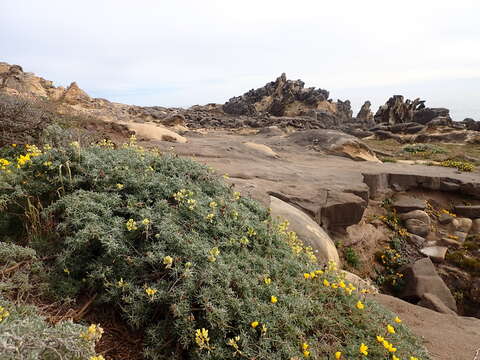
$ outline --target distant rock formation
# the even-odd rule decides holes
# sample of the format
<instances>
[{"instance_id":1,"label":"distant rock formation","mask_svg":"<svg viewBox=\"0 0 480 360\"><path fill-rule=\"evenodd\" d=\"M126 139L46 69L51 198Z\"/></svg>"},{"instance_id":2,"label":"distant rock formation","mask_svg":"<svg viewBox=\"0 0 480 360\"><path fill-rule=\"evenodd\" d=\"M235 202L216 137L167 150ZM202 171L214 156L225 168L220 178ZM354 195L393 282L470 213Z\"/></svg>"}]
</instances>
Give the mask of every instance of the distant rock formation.
<instances>
[{"instance_id":1,"label":"distant rock formation","mask_svg":"<svg viewBox=\"0 0 480 360\"><path fill-rule=\"evenodd\" d=\"M445 108L431 108L425 107L425 101L423 101L418 98L412 101L408 99L404 101L404 97L400 95L393 95L385 104L380 107L374 117L375 123L386 123L392 125L414 122L424 125L433 120L442 120L450 125L452 121L449 114L449 110Z\"/></svg>"},{"instance_id":2,"label":"distant rock formation","mask_svg":"<svg viewBox=\"0 0 480 360\"><path fill-rule=\"evenodd\" d=\"M281 117L299 117L303 116L311 118L315 121L325 122L327 127L336 126L344 122L351 121L352 117L352 113L350 101L344 101L338 100L336 103L329 99L329 91L322 89L317 89L313 87L305 88L302 80L287 80L284 72L280 77L260 88L251 90L240 96L234 97L230 99L222 106L225 113L233 115L261 116L263 115Z\"/></svg>"},{"instance_id":3,"label":"distant rock formation","mask_svg":"<svg viewBox=\"0 0 480 360\"><path fill-rule=\"evenodd\" d=\"M357 122L366 125L367 127L375 125L374 124L374 116L372 111L371 110L371 103L370 101L366 101L362 106L358 113L356 117Z\"/></svg>"}]
</instances>

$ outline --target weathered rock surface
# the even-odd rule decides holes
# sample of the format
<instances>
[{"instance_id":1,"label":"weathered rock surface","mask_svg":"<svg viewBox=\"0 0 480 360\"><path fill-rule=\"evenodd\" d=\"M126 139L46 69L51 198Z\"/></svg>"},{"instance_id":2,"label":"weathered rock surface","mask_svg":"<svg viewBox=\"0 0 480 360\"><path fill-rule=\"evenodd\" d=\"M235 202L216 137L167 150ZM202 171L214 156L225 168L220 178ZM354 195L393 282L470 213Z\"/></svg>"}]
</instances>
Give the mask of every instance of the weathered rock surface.
<instances>
[{"instance_id":1,"label":"weathered rock surface","mask_svg":"<svg viewBox=\"0 0 480 360\"><path fill-rule=\"evenodd\" d=\"M444 108L426 108L423 101L418 98L412 101L408 99L404 101L403 95L394 95L387 101L385 105L381 106L374 117L376 123L385 123L393 125L403 123L409 123L413 122L424 125L433 120L439 118L445 119L451 123L451 119L449 115L449 110Z\"/></svg>"},{"instance_id":2,"label":"weathered rock surface","mask_svg":"<svg viewBox=\"0 0 480 360\"><path fill-rule=\"evenodd\" d=\"M411 304L394 297L381 294L377 294L370 297L392 311L399 316L415 335L424 339L426 347L434 360L473 360L479 347L480 331L480 320L474 318L457 316L449 314L444 314L419 306Z\"/></svg>"},{"instance_id":3,"label":"weathered rock surface","mask_svg":"<svg viewBox=\"0 0 480 360\"><path fill-rule=\"evenodd\" d=\"M331 260L340 265L340 259L335 245L328 234L313 220L305 213L291 205L271 195L270 202L271 214L273 218L278 218L289 220L289 230L294 231L297 235L306 245L311 246L314 250L315 254L320 262L325 264Z\"/></svg>"},{"instance_id":4,"label":"weathered rock surface","mask_svg":"<svg viewBox=\"0 0 480 360\"><path fill-rule=\"evenodd\" d=\"M357 123L361 123L369 127L374 125L374 116L372 111L371 110L371 103L370 101L366 101L362 106L357 115L356 118Z\"/></svg>"},{"instance_id":5,"label":"weathered rock surface","mask_svg":"<svg viewBox=\"0 0 480 360\"><path fill-rule=\"evenodd\" d=\"M425 293L430 293L438 297L447 307L456 312L457 310L456 302L449 289L437 273L432 261L428 258L424 258L419 260L412 264L406 266L402 271L406 284L399 295L399 297L413 303L418 303Z\"/></svg>"},{"instance_id":6,"label":"weathered rock surface","mask_svg":"<svg viewBox=\"0 0 480 360\"><path fill-rule=\"evenodd\" d=\"M379 160L370 148L358 139L354 137L338 131L332 130L308 130L304 131L297 131L288 137L296 144L304 146L310 146L315 149L320 149L334 155L344 156L356 160L372 161L379 162Z\"/></svg>"},{"instance_id":7,"label":"weathered rock surface","mask_svg":"<svg viewBox=\"0 0 480 360\"><path fill-rule=\"evenodd\" d=\"M405 221L405 225L408 232L422 237L426 237L430 231L429 224L417 219L409 219Z\"/></svg>"},{"instance_id":8,"label":"weathered rock surface","mask_svg":"<svg viewBox=\"0 0 480 360\"><path fill-rule=\"evenodd\" d=\"M474 206L455 206L454 208L454 212L458 215L466 217L471 219L480 218L480 205L476 205Z\"/></svg>"},{"instance_id":9,"label":"weathered rock surface","mask_svg":"<svg viewBox=\"0 0 480 360\"><path fill-rule=\"evenodd\" d=\"M398 196L395 200L393 204L393 208L399 213L407 213L412 212L416 210L423 210L427 207L425 201L410 197L406 196Z\"/></svg>"},{"instance_id":10,"label":"weathered rock surface","mask_svg":"<svg viewBox=\"0 0 480 360\"><path fill-rule=\"evenodd\" d=\"M441 262L445 260L445 258L448 248L444 246L431 246L423 248L420 251L423 255L428 256L432 261L437 262Z\"/></svg>"},{"instance_id":11,"label":"weathered rock surface","mask_svg":"<svg viewBox=\"0 0 480 360\"><path fill-rule=\"evenodd\" d=\"M447 314L455 316L457 315L454 311L447 307L436 295L429 293L424 293L420 301L417 305L430 309L443 314Z\"/></svg>"}]
</instances>

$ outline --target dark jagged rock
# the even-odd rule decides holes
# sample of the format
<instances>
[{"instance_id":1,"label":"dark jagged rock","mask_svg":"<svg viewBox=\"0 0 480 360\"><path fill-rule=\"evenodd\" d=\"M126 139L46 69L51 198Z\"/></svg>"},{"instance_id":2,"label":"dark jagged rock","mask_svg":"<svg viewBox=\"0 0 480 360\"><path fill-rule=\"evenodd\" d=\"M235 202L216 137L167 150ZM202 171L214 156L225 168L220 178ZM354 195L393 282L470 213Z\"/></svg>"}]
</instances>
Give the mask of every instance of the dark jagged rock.
<instances>
[{"instance_id":1,"label":"dark jagged rock","mask_svg":"<svg viewBox=\"0 0 480 360\"><path fill-rule=\"evenodd\" d=\"M371 103L370 101L366 101L362 106L358 113L356 117L357 122L363 124L365 124L365 126L370 126L374 125L374 115L372 111L371 110Z\"/></svg>"},{"instance_id":2,"label":"dark jagged rock","mask_svg":"<svg viewBox=\"0 0 480 360\"><path fill-rule=\"evenodd\" d=\"M449 110L445 108L431 108L425 107L425 101L423 101L418 98L412 101L408 99L404 101L403 95L394 95L387 101L385 105L381 105L374 117L375 123L387 123L393 125L403 123L408 123L413 122L424 125L435 119L442 119L450 125L452 121L449 115Z\"/></svg>"},{"instance_id":3,"label":"dark jagged rock","mask_svg":"<svg viewBox=\"0 0 480 360\"><path fill-rule=\"evenodd\" d=\"M470 118L465 118L462 122L466 129L469 130L476 131L480 131L480 121L475 121L474 119Z\"/></svg>"},{"instance_id":4,"label":"dark jagged rock","mask_svg":"<svg viewBox=\"0 0 480 360\"><path fill-rule=\"evenodd\" d=\"M278 117L287 116L303 116L318 117L318 113L325 111L330 113L339 118L339 122L352 118L351 104L348 100L343 102L339 100L336 104L329 99L329 91L322 89L317 89L313 87L305 88L302 80L287 80L286 75L283 73L280 77L260 88L251 90L240 96L234 97L224 104L223 109L226 114L256 116L262 114L267 114Z\"/></svg>"}]
</instances>

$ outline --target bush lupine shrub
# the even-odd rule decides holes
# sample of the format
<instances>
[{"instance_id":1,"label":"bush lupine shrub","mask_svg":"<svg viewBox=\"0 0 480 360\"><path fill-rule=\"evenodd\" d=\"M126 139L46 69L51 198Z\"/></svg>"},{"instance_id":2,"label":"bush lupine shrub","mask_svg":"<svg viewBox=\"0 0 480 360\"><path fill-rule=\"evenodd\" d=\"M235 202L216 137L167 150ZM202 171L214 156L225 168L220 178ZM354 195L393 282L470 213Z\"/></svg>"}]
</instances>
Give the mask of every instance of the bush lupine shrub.
<instances>
[{"instance_id":1,"label":"bush lupine shrub","mask_svg":"<svg viewBox=\"0 0 480 360\"><path fill-rule=\"evenodd\" d=\"M10 172L3 171L0 201L4 210L1 221L7 229L14 223L23 223L25 232L16 239L30 238L30 244L43 254L56 256L56 267L52 271L52 285L59 297L75 296L81 293L96 293L98 301L115 307L132 327L145 331L145 355L152 359L228 359L236 357L251 359L333 359L337 358L362 359L367 353L370 359L390 359L394 355L402 359L428 358L422 347L394 315L382 309L340 278L333 265L324 270L312 258L312 253L287 228L287 224L272 219L268 211L253 200L241 196L205 167L188 159L143 150L134 144L117 149L106 141L99 145L82 148L76 142L66 148L50 148L19 166L21 153L8 160L13 164Z\"/></svg>"},{"instance_id":2,"label":"bush lupine shrub","mask_svg":"<svg viewBox=\"0 0 480 360\"><path fill-rule=\"evenodd\" d=\"M30 360L54 360L58 359L71 360L83 360L95 356L94 347L95 343L94 339L87 339L80 336L83 333L88 333L88 329L83 326L75 324L70 321L63 321L53 326L38 315L38 310L32 306L20 306L15 304L0 297L0 359L5 360L15 360L19 359Z\"/></svg>"}]
</instances>

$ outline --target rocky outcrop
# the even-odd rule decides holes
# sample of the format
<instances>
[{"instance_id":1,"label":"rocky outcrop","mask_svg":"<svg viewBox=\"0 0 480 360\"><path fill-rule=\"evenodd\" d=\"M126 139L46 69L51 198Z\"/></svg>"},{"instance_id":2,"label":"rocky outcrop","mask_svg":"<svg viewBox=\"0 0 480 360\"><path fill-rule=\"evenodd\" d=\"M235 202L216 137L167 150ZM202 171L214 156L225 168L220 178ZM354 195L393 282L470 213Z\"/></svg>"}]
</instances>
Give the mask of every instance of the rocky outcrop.
<instances>
[{"instance_id":1,"label":"rocky outcrop","mask_svg":"<svg viewBox=\"0 0 480 360\"><path fill-rule=\"evenodd\" d=\"M429 258L423 258L405 267L401 272L404 274L405 286L399 295L399 297L413 303L418 303L422 298L424 294L429 293L434 295L444 303L447 307L456 312L457 308L455 300L449 289L437 273L435 267Z\"/></svg>"},{"instance_id":2,"label":"rocky outcrop","mask_svg":"<svg viewBox=\"0 0 480 360\"><path fill-rule=\"evenodd\" d=\"M344 101L338 100L335 102L329 99L329 91L322 89L317 89L313 87L307 88L304 87L304 82L300 80L288 80L284 73L280 77L260 88L251 90L244 94L230 99L223 106L224 113L231 115L257 117L264 115L285 118L305 117L307 122L311 121L316 125L306 128L334 128L344 123L352 121L352 111L350 101ZM266 126L276 125L283 126L280 124L271 123Z\"/></svg>"},{"instance_id":3,"label":"rocky outcrop","mask_svg":"<svg viewBox=\"0 0 480 360\"><path fill-rule=\"evenodd\" d=\"M412 101L408 99L404 101L403 95L393 95L386 103L380 107L374 117L376 123L387 123L392 125L397 124L413 122L424 125L435 119L443 119L451 124L451 119L449 115L449 110L444 108L429 108L425 107L425 101L423 101L418 98Z\"/></svg>"},{"instance_id":4,"label":"rocky outcrop","mask_svg":"<svg viewBox=\"0 0 480 360\"><path fill-rule=\"evenodd\" d=\"M255 90L251 90L241 96L232 98L224 104L224 112L237 115L255 115L261 113L267 113L276 116L289 116L294 108L298 107L296 112L308 109L316 109L319 103L327 101L329 97L329 92L322 89L308 88L304 88L304 82L300 80L287 80L284 72L280 77L262 87Z\"/></svg>"},{"instance_id":5,"label":"rocky outcrop","mask_svg":"<svg viewBox=\"0 0 480 360\"><path fill-rule=\"evenodd\" d=\"M476 131L480 131L480 121L475 121L475 120L471 118L467 118L462 121L462 122L466 129L469 130Z\"/></svg>"},{"instance_id":6,"label":"rocky outcrop","mask_svg":"<svg viewBox=\"0 0 480 360\"><path fill-rule=\"evenodd\" d=\"M371 103L370 101L366 101L362 106L358 113L356 117L356 122L359 123L363 124L368 127L373 126L374 124L374 115L372 111L371 110Z\"/></svg>"},{"instance_id":7,"label":"rocky outcrop","mask_svg":"<svg viewBox=\"0 0 480 360\"><path fill-rule=\"evenodd\" d=\"M369 147L358 139L345 133L333 130L308 130L304 131L297 131L288 137L296 144L319 149L334 155L348 157L354 160L372 161L379 162L378 158Z\"/></svg>"}]
</instances>

